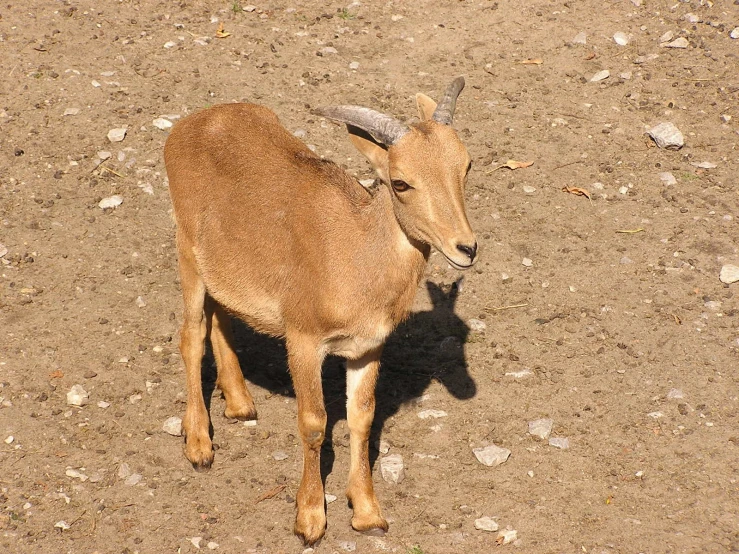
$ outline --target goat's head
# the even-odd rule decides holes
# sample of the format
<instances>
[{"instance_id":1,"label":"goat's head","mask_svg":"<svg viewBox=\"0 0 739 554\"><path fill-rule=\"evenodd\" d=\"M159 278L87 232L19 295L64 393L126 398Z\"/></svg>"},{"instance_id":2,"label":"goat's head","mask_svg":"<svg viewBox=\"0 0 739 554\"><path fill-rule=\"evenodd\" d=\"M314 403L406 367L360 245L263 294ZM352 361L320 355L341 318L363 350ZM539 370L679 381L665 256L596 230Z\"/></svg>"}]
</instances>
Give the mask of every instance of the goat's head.
<instances>
[{"instance_id":1,"label":"goat's head","mask_svg":"<svg viewBox=\"0 0 739 554\"><path fill-rule=\"evenodd\" d=\"M408 126L391 117L367 108L355 106L341 106L320 109L315 113L347 125L353 145L370 161L380 178L391 190L396 217L403 231L411 238L431 245L441 252L455 268L464 269L471 267L477 259L477 242L466 215L464 200L464 188L471 165L469 154L451 125L457 97L464 86L464 78L458 77L449 87L438 106L431 98L419 93L416 98L421 122Z\"/></svg>"}]
</instances>

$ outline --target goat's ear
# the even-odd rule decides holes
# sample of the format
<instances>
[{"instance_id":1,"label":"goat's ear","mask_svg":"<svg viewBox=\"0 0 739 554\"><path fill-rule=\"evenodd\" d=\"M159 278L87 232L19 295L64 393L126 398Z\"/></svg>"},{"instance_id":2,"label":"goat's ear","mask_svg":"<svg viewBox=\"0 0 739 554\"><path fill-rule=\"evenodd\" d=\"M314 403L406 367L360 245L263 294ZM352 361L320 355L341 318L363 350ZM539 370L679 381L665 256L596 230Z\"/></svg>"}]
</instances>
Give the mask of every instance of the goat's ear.
<instances>
[{"instance_id":1,"label":"goat's ear","mask_svg":"<svg viewBox=\"0 0 739 554\"><path fill-rule=\"evenodd\" d=\"M432 119L435 109L436 111L437 103L433 99L422 93L416 93L416 100L419 116L422 121L426 121Z\"/></svg>"},{"instance_id":2,"label":"goat's ear","mask_svg":"<svg viewBox=\"0 0 739 554\"><path fill-rule=\"evenodd\" d=\"M347 129L349 133L350 140L358 151L367 158L381 180L387 184L390 184L389 171L389 160L387 151L385 147L374 140L370 134L352 125L347 125Z\"/></svg>"}]
</instances>

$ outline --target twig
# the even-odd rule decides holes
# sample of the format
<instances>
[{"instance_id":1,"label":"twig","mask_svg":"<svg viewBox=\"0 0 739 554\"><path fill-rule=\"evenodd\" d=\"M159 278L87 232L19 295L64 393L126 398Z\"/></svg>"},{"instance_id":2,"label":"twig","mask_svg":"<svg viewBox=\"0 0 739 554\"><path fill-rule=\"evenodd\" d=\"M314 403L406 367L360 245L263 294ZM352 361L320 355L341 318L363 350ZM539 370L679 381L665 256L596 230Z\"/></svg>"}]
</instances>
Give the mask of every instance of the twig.
<instances>
[{"instance_id":1,"label":"twig","mask_svg":"<svg viewBox=\"0 0 739 554\"><path fill-rule=\"evenodd\" d=\"M557 170L571 165L579 163L582 163L586 160L576 160L553 168L553 170Z\"/></svg>"},{"instance_id":2,"label":"twig","mask_svg":"<svg viewBox=\"0 0 739 554\"><path fill-rule=\"evenodd\" d=\"M483 308L487 311L499 311L518 308L526 307L530 304L526 303L522 303L520 304L510 305L498 307L490 308L489 307Z\"/></svg>"},{"instance_id":3,"label":"twig","mask_svg":"<svg viewBox=\"0 0 739 554\"><path fill-rule=\"evenodd\" d=\"M102 171L106 171L115 175L119 177L120 178L125 178L124 176L117 172L105 166L100 166L100 170Z\"/></svg>"}]
</instances>

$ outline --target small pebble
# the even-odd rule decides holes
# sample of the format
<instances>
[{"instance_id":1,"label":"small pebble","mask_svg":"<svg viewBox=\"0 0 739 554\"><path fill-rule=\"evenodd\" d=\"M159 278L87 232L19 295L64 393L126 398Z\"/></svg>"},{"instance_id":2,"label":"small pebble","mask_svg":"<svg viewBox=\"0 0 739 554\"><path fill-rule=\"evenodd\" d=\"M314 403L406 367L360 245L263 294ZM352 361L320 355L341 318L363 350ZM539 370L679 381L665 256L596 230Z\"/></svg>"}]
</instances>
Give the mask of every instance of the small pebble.
<instances>
[{"instance_id":1,"label":"small pebble","mask_svg":"<svg viewBox=\"0 0 739 554\"><path fill-rule=\"evenodd\" d=\"M0 258L4 257L8 252L8 250L6 246L1 243L0 244Z\"/></svg>"},{"instance_id":2,"label":"small pebble","mask_svg":"<svg viewBox=\"0 0 739 554\"><path fill-rule=\"evenodd\" d=\"M356 542L350 541L343 541L339 542L339 547L348 552L352 552L356 550Z\"/></svg>"},{"instance_id":3,"label":"small pebble","mask_svg":"<svg viewBox=\"0 0 739 554\"><path fill-rule=\"evenodd\" d=\"M4 441L5 443L9 445L13 443L14 439L14 437L13 435L9 435Z\"/></svg>"},{"instance_id":4,"label":"small pebble","mask_svg":"<svg viewBox=\"0 0 739 554\"><path fill-rule=\"evenodd\" d=\"M507 461L510 456L511 452L510 450L492 444L486 447L477 448L473 449L473 452L478 461L482 464L489 467L495 467Z\"/></svg>"},{"instance_id":5,"label":"small pebble","mask_svg":"<svg viewBox=\"0 0 739 554\"><path fill-rule=\"evenodd\" d=\"M359 69L360 65L360 63L355 61L349 64L349 68L352 70L356 70Z\"/></svg>"},{"instance_id":6,"label":"small pebble","mask_svg":"<svg viewBox=\"0 0 739 554\"><path fill-rule=\"evenodd\" d=\"M524 370L510 372L506 372L504 375L509 377L513 377L515 379L520 379L532 376L533 374L532 370L526 369L522 369Z\"/></svg>"},{"instance_id":7,"label":"small pebble","mask_svg":"<svg viewBox=\"0 0 739 554\"><path fill-rule=\"evenodd\" d=\"M103 401L99 401L97 404L97 406L103 409L107 409L111 405L109 402Z\"/></svg>"},{"instance_id":8,"label":"small pebble","mask_svg":"<svg viewBox=\"0 0 739 554\"><path fill-rule=\"evenodd\" d=\"M66 521L62 520L56 522L54 526L55 528L59 528L63 531L69 530L71 527Z\"/></svg>"},{"instance_id":9,"label":"small pebble","mask_svg":"<svg viewBox=\"0 0 739 554\"><path fill-rule=\"evenodd\" d=\"M182 431L182 418L175 416L173 416L166 419L163 424L162 429L165 432L173 436L180 436Z\"/></svg>"},{"instance_id":10,"label":"small pebble","mask_svg":"<svg viewBox=\"0 0 739 554\"><path fill-rule=\"evenodd\" d=\"M89 479L88 476L81 472L77 470L73 469L67 469L65 473L68 477L74 478L78 479L83 482L87 481Z\"/></svg>"},{"instance_id":11,"label":"small pebble","mask_svg":"<svg viewBox=\"0 0 739 554\"><path fill-rule=\"evenodd\" d=\"M104 161L111 158L112 157L112 153L108 151L98 151L97 154L98 158L102 161Z\"/></svg>"},{"instance_id":12,"label":"small pebble","mask_svg":"<svg viewBox=\"0 0 739 554\"><path fill-rule=\"evenodd\" d=\"M499 527L498 523L494 520L487 516L485 516L475 520L474 525L475 529L489 532L493 532L498 531Z\"/></svg>"},{"instance_id":13,"label":"small pebble","mask_svg":"<svg viewBox=\"0 0 739 554\"><path fill-rule=\"evenodd\" d=\"M501 531L498 536L496 540L497 544L503 545L511 543L517 540L517 530L506 529L508 530Z\"/></svg>"},{"instance_id":14,"label":"small pebble","mask_svg":"<svg viewBox=\"0 0 739 554\"><path fill-rule=\"evenodd\" d=\"M627 71L619 74L619 77L624 80L629 80L632 78L633 74L631 71Z\"/></svg>"},{"instance_id":15,"label":"small pebble","mask_svg":"<svg viewBox=\"0 0 739 554\"><path fill-rule=\"evenodd\" d=\"M580 32L572 39L571 43L574 44L580 44L585 45L587 42L587 36L585 32Z\"/></svg>"},{"instance_id":16,"label":"small pebble","mask_svg":"<svg viewBox=\"0 0 739 554\"><path fill-rule=\"evenodd\" d=\"M377 445L377 449L380 453L385 454L389 453L390 447L391 447L389 442L384 439L381 439Z\"/></svg>"},{"instance_id":17,"label":"small pebble","mask_svg":"<svg viewBox=\"0 0 739 554\"><path fill-rule=\"evenodd\" d=\"M544 418L532 421L528 423L528 430L529 434L538 437L542 439L546 439L550 436L553 426L553 420Z\"/></svg>"},{"instance_id":18,"label":"small pebble","mask_svg":"<svg viewBox=\"0 0 739 554\"><path fill-rule=\"evenodd\" d=\"M620 32L616 32L613 36L614 41L619 45L623 46L628 45L629 41L629 37L626 33L622 32L618 31Z\"/></svg>"},{"instance_id":19,"label":"small pebble","mask_svg":"<svg viewBox=\"0 0 739 554\"><path fill-rule=\"evenodd\" d=\"M110 142L119 142L123 141L126 136L127 132L127 128L115 128L108 131L107 137Z\"/></svg>"},{"instance_id":20,"label":"small pebble","mask_svg":"<svg viewBox=\"0 0 739 554\"><path fill-rule=\"evenodd\" d=\"M327 493L325 493L325 499L327 504L333 503L333 502L337 500L337 496Z\"/></svg>"},{"instance_id":21,"label":"small pebble","mask_svg":"<svg viewBox=\"0 0 739 554\"><path fill-rule=\"evenodd\" d=\"M157 118L152 121L152 125L161 130L167 130L172 128L173 123L167 119L161 118Z\"/></svg>"},{"instance_id":22,"label":"small pebble","mask_svg":"<svg viewBox=\"0 0 739 554\"><path fill-rule=\"evenodd\" d=\"M487 326L485 322L475 318L471 318L467 323L471 331L481 333L485 331Z\"/></svg>"},{"instance_id":23,"label":"small pebble","mask_svg":"<svg viewBox=\"0 0 739 554\"><path fill-rule=\"evenodd\" d=\"M142 308L146 306L147 305L145 300L140 296L138 296L135 301L136 305L140 308Z\"/></svg>"},{"instance_id":24,"label":"small pebble","mask_svg":"<svg viewBox=\"0 0 739 554\"><path fill-rule=\"evenodd\" d=\"M730 284L739 281L739 268L735 265L730 264L726 264L721 268L719 277L720 281L726 284Z\"/></svg>"},{"instance_id":25,"label":"small pebble","mask_svg":"<svg viewBox=\"0 0 739 554\"><path fill-rule=\"evenodd\" d=\"M663 34L659 39L659 43L663 43L672 41L674 37L674 32L671 30L669 30Z\"/></svg>"},{"instance_id":26,"label":"small pebble","mask_svg":"<svg viewBox=\"0 0 739 554\"><path fill-rule=\"evenodd\" d=\"M246 12L253 12L256 10L256 6L252 5L248 5L241 8Z\"/></svg>"},{"instance_id":27,"label":"small pebble","mask_svg":"<svg viewBox=\"0 0 739 554\"><path fill-rule=\"evenodd\" d=\"M337 49L333 47L323 47L318 51L320 55L325 56L325 55L336 54L338 53Z\"/></svg>"},{"instance_id":28,"label":"small pebble","mask_svg":"<svg viewBox=\"0 0 739 554\"><path fill-rule=\"evenodd\" d=\"M548 445L562 449L569 449L569 439L561 437L553 437L549 439Z\"/></svg>"},{"instance_id":29,"label":"small pebble","mask_svg":"<svg viewBox=\"0 0 739 554\"><path fill-rule=\"evenodd\" d=\"M132 472L131 471L129 464L128 464L124 462L120 464L117 474L120 479L125 479L130 476Z\"/></svg>"},{"instance_id":30,"label":"small pebble","mask_svg":"<svg viewBox=\"0 0 739 554\"><path fill-rule=\"evenodd\" d=\"M109 197L103 198L97 205L102 209L111 209L117 207L123 203L123 198L119 195L114 195Z\"/></svg>"},{"instance_id":31,"label":"small pebble","mask_svg":"<svg viewBox=\"0 0 739 554\"><path fill-rule=\"evenodd\" d=\"M272 455L273 459L277 461L281 461L285 460L289 457L288 454L283 451L274 451Z\"/></svg>"},{"instance_id":32,"label":"small pebble","mask_svg":"<svg viewBox=\"0 0 739 554\"><path fill-rule=\"evenodd\" d=\"M661 46L668 48L683 49L688 48L689 44L688 40L684 37L679 37L673 41L661 44Z\"/></svg>"},{"instance_id":33,"label":"small pebble","mask_svg":"<svg viewBox=\"0 0 739 554\"><path fill-rule=\"evenodd\" d=\"M417 414L420 419L427 419L434 418L432 419L440 418L448 416L447 412L441 410L430 409L421 411Z\"/></svg>"},{"instance_id":34,"label":"small pebble","mask_svg":"<svg viewBox=\"0 0 739 554\"><path fill-rule=\"evenodd\" d=\"M63 114L65 116L71 116L78 115L81 109L77 108L66 108Z\"/></svg>"},{"instance_id":35,"label":"small pebble","mask_svg":"<svg viewBox=\"0 0 739 554\"><path fill-rule=\"evenodd\" d=\"M663 122L648 130L647 133L656 143L658 147L673 150L677 150L683 147L684 143L684 137L678 128L672 122Z\"/></svg>"},{"instance_id":36,"label":"small pebble","mask_svg":"<svg viewBox=\"0 0 739 554\"><path fill-rule=\"evenodd\" d=\"M730 38L735 39L739 39L739 27L735 27L729 34Z\"/></svg>"},{"instance_id":37,"label":"small pebble","mask_svg":"<svg viewBox=\"0 0 739 554\"><path fill-rule=\"evenodd\" d=\"M691 165L702 169L713 169L717 167L717 164L712 162L704 161L702 162L691 162Z\"/></svg>"},{"instance_id":38,"label":"small pebble","mask_svg":"<svg viewBox=\"0 0 739 554\"><path fill-rule=\"evenodd\" d=\"M609 70L601 70L593 75L590 80L590 82L598 82L606 79L610 77L610 73Z\"/></svg>"},{"instance_id":39,"label":"small pebble","mask_svg":"<svg viewBox=\"0 0 739 554\"><path fill-rule=\"evenodd\" d=\"M688 13L683 16L683 19L689 23L696 23L700 22L700 17L695 14L691 13Z\"/></svg>"},{"instance_id":40,"label":"small pebble","mask_svg":"<svg viewBox=\"0 0 739 554\"><path fill-rule=\"evenodd\" d=\"M526 267L531 267L533 266L533 262L531 259L527 258L523 258L521 264Z\"/></svg>"},{"instance_id":41,"label":"small pebble","mask_svg":"<svg viewBox=\"0 0 739 554\"><path fill-rule=\"evenodd\" d=\"M384 480L389 483L398 484L402 482L405 476L403 457L399 454L391 454L381 458L380 463L381 475Z\"/></svg>"},{"instance_id":42,"label":"small pebble","mask_svg":"<svg viewBox=\"0 0 739 554\"><path fill-rule=\"evenodd\" d=\"M523 192L527 194L532 194L536 192L536 188L528 185L524 185L522 188Z\"/></svg>"},{"instance_id":43,"label":"small pebble","mask_svg":"<svg viewBox=\"0 0 739 554\"><path fill-rule=\"evenodd\" d=\"M196 537L192 537L190 540L191 544L196 547L194 548L200 549L200 546L202 539L203 541L202 537L198 537L200 536Z\"/></svg>"},{"instance_id":44,"label":"small pebble","mask_svg":"<svg viewBox=\"0 0 739 554\"><path fill-rule=\"evenodd\" d=\"M219 546L219 544L213 541L211 541L207 543L207 548L210 550L214 550L218 548Z\"/></svg>"},{"instance_id":45,"label":"small pebble","mask_svg":"<svg viewBox=\"0 0 739 554\"><path fill-rule=\"evenodd\" d=\"M89 395L81 385L77 384L72 386L66 397L68 405L77 406L81 407L86 405L89 401Z\"/></svg>"},{"instance_id":46,"label":"small pebble","mask_svg":"<svg viewBox=\"0 0 739 554\"><path fill-rule=\"evenodd\" d=\"M142 481L143 477L142 475L137 473L133 473L124 480L124 484L128 486L134 486L138 484Z\"/></svg>"},{"instance_id":47,"label":"small pebble","mask_svg":"<svg viewBox=\"0 0 739 554\"><path fill-rule=\"evenodd\" d=\"M663 172L659 174L660 181L661 180L662 181L664 185L669 186L676 185L677 181L673 174L669 172Z\"/></svg>"},{"instance_id":48,"label":"small pebble","mask_svg":"<svg viewBox=\"0 0 739 554\"><path fill-rule=\"evenodd\" d=\"M177 43L173 41L168 41L162 46L166 49L170 49L178 45L177 44Z\"/></svg>"}]
</instances>

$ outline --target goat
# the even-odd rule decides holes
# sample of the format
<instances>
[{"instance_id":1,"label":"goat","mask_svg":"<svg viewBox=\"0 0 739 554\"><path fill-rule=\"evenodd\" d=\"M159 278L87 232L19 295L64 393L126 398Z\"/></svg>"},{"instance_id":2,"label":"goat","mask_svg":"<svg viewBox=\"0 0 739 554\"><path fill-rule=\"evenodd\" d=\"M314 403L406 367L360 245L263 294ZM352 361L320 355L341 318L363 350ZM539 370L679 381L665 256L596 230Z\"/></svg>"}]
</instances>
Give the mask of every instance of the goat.
<instances>
[{"instance_id":1,"label":"goat","mask_svg":"<svg viewBox=\"0 0 739 554\"><path fill-rule=\"evenodd\" d=\"M368 453L368 440L375 407L375 388L383 346L389 334L407 316L433 245L456 269L470 268L477 260L477 243L466 216L463 192L472 161L451 124L458 96L464 86L464 78L456 78L439 104L420 92L416 97L421 121L410 126L382 113L358 106L338 106L316 110L316 114L347 126L352 143L370 162L382 182L369 191L333 163L320 158L284 128L269 108L241 103L219 105L188 116L175 126L165 144L164 155L177 230L176 241L184 309L180 348L186 370L187 404L183 425L186 457L196 469L210 467L214 457L202 387L201 368L205 337L209 334L217 366L217 386L224 393L226 418L256 419L256 407L245 383L234 349L230 313L240 318L256 331L285 339L289 367L297 399L298 425L303 451L303 472L297 496L296 534L307 544L314 544L325 534L326 518L319 458L327 421L320 374L325 356L332 354L347 358L347 418L350 431L350 469L346 494L353 510L352 527L357 531L383 533L389 528L374 492Z\"/></svg>"}]
</instances>

